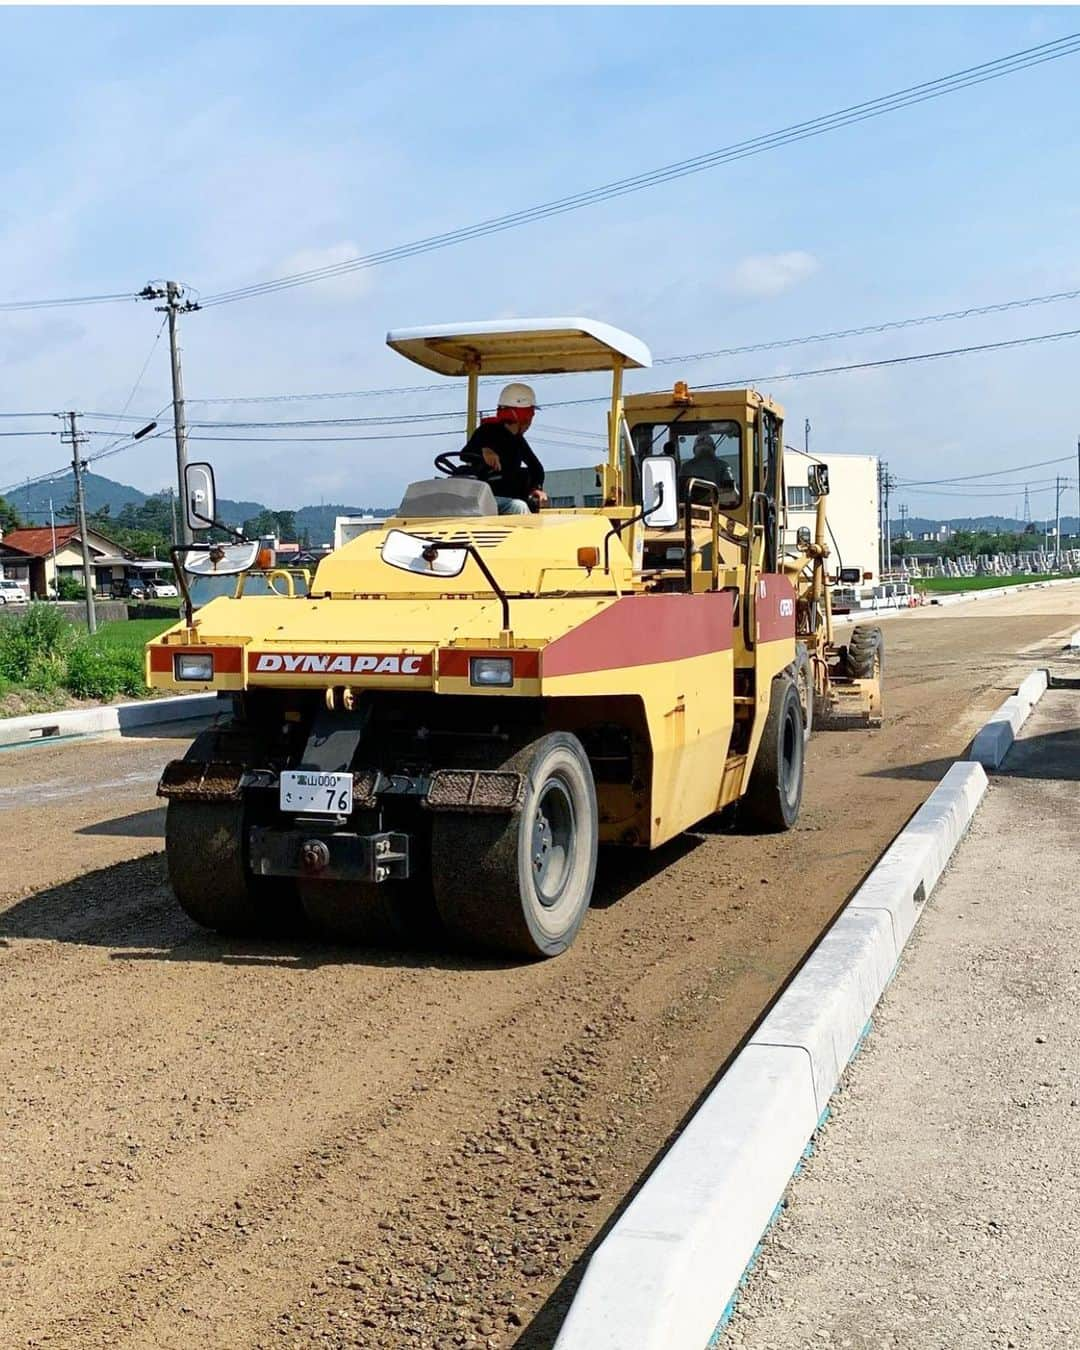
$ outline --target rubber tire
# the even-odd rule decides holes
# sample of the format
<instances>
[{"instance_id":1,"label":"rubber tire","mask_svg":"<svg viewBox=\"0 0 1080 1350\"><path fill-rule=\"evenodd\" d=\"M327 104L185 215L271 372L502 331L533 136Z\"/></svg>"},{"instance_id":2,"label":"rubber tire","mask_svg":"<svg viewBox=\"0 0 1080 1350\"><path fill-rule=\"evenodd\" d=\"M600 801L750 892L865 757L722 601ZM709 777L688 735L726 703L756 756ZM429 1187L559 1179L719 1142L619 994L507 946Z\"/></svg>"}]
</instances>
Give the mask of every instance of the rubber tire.
<instances>
[{"instance_id":1,"label":"rubber tire","mask_svg":"<svg viewBox=\"0 0 1080 1350\"><path fill-rule=\"evenodd\" d=\"M432 839L432 879L437 909L448 932L469 948L506 955L546 958L558 955L571 946L589 908L595 877L598 841L598 808L591 768L580 741L572 734L560 732L543 736L508 759L503 767L526 775L523 805L516 815L436 813ZM562 895L553 906L545 908L538 895L531 862L532 838L537 806L549 783L558 781L572 806L567 878Z\"/></svg>"},{"instance_id":2,"label":"rubber tire","mask_svg":"<svg viewBox=\"0 0 1080 1350\"><path fill-rule=\"evenodd\" d=\"M170 799L167 805L165 827L166 858L169 880L180 908L200 926L231 936L278 936L302 932L305 924L294 886L286 879L256 878L249 870L247 860L247 830L251 823L249 802L204 802ZM233 753L243 753L244 734L228 726L199 734L183 758L189 762L204 762Z\"/></svg>"},{"instance_id":3,"label":"rubber tire","mask_svg":"<svg viewBox=\"0 0 1080 1350\"><path fill-rule=\"evenodd\" d=\"M805 754L801 704L793 681L785 674L773 679L769 711L746 793L742 800L739 813L740 823L761 832L781 832L791 829L798 819L804 782Z\"/></svg>"},{"instance_id":4,"label":"rubber tire","mask_svg":"<svg viewBox=\"0 0 1080 1350\"><path fill-rule=\"evenodd\" d=\"M878 627L862 625L853 628L846 651L846 664L847 672L853 679L868 679L880 676L884 662L884 646L882 630Z\"/></svg>"},{"instance_id":5,"label":"rubber tire","mask_svg":"<svg viewBox=\"0 0 1080 1350\"><path fill-rule=\"evenodd\" d=\"M815 692L812 666L805 645L801 643L796 643L796 660L790 669L802 707L804 726L804 744L809 743L813 728L815 704Z\"/></svg>"}]
</instances>

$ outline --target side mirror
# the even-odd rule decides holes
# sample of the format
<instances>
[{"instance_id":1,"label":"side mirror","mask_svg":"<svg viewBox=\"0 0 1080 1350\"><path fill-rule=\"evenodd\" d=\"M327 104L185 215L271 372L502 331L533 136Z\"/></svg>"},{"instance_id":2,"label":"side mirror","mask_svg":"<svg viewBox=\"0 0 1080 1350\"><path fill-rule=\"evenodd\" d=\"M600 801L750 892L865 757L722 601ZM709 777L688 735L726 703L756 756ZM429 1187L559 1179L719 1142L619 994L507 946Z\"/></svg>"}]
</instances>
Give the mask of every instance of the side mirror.
<instances>
[{"instance_id":1,"label":"side mirror","mask_svg":"<svg viewBox=\"0 0 1080 1350\"><path fill-rule=\"evenodd\" d=\"M663 454L646 456L641 463L643 517L645 524L655 528L670 528L678 523L677 466L674 457Z\"/></svg>"},{"instance_id":2,"label":"side mirror","mask_svg":"<svg viewBox=\"0 0 1080 1350\"><path fill-rule=\"evenodd\" d=\"M431 541L394 529L389 532L381 548L381 559L391 566L410 572L439 577L456 577L463 571L468 555L465 548L431 548Z\"/></svg>"},{"instance_id":3,"label":"side mirror","mask_svg":"<svg viewBox=\"0 0 1080 1350\"><path fill-rule=\"evenodd\" d=\"M829 476L828 467L823 464L812 464L808 470L808 483L812 496L817 498L829 495Z\"/></svg>"},{"instance_id":4,"label":"side mirror","mask_svg":"<svg viewBox=\"0 0 1080 1350\"><path fill-rule=\"evenodd\" d=\"M193 531L207 528L214 525L216 520L216 495L213 469L211 464L205 462L189 463L185 469L185 514L188 527Z\"/></svg>"},{"instance_id":5,"label":"side mirror","mask_svg":"<svg viewBox=\"0 0 1080 1350\"><path fill-rule=\"evenodd\" d=\"M256 540L239 543L211 545L208 549L186 554L183 564L184 571L195 576L213 576L232 575L247 571L254 567L261 543Z\"/></svg>"}]
</instances>

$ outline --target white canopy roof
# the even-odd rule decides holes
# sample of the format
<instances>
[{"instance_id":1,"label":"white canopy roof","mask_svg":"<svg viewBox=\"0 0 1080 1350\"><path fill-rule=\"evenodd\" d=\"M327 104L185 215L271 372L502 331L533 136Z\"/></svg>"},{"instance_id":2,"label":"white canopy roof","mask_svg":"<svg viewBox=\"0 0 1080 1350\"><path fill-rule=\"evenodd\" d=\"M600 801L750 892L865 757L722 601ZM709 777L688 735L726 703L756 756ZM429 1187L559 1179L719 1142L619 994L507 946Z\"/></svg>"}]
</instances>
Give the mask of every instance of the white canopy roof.
<instances>
[{"instance_id":1,"label":"white canopy roof","mask_svg":"<svg viewBox=\"0 0 1080 1350\"><path fill-rule=\"evenodd\" d=\"M535 374L612 370L618 361L625 368L649 368L653 362L648 347L636 337L606 324L583 317L483 321L394 330L387 334L386 344L412 361L428 369L444 375L467 375L472 368L482 374L500 375Z\"/></svg>"}]
</instances>

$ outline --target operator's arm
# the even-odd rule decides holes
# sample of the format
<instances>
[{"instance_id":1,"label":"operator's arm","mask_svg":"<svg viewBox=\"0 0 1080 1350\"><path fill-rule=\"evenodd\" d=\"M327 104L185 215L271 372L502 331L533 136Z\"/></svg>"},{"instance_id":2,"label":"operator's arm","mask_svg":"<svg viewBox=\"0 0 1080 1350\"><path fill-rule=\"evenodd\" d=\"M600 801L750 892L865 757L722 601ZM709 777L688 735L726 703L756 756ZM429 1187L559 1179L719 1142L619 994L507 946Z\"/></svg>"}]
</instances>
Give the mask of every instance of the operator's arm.
<instances>
[{"instance_id":1,"label":"operator's arm","mask_svg":"<svg viewBox=\"0 0 1080 1350\"><path fill-rule=\"evenodd\" d=\"M543 487L545 472L543 466L526 441L522 437L521 448L522 465L528 476L530 492Z\"/></svg>"},{"instance_id":2,"label":"operator's arm","mask_svg":"<svg viewBox=\"0 0 1080 1350\"><path fill-rule=\"evenodd\" d=\"M482 424L472 435L461 452L462 460L473 468L481 480L486 480L493 471L497 475L501 470L501 462L499 456L491 447L492 436L490 427Z\"/></svg>"}]
</instances>

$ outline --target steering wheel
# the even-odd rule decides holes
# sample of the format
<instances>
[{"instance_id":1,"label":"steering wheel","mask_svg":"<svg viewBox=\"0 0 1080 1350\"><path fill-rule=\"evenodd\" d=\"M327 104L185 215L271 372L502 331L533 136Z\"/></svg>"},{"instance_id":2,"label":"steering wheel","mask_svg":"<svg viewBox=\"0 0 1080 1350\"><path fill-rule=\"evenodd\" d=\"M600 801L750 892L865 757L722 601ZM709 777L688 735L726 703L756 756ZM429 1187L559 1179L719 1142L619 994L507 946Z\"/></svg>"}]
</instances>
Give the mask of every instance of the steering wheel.
<instances>
[{"instance_id":1,"label":"steering wheel","mask_svg":"<svg viewBox=\"0 0 1080 1350\"><path fill-rule=\"evenodd\" d=\"M434 467L441 473L450 477L461 477L472 478L476 476L475 466L461 459L461 451L455 452L443 452L434 458Z\"/></svg>"}]
</instances>

